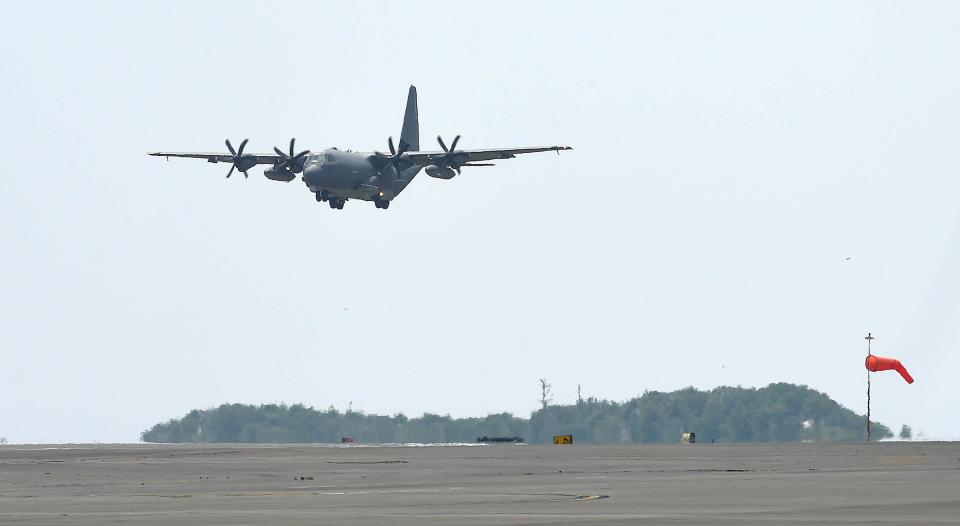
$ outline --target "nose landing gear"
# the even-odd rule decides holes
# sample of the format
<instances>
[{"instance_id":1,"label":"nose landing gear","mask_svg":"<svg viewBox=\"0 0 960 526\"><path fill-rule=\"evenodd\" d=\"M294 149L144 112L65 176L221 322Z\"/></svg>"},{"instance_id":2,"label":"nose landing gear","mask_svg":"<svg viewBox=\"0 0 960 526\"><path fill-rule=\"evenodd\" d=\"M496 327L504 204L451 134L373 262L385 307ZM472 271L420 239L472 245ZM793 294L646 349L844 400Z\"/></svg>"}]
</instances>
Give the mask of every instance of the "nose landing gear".
<instances>
[{"instance_id":1,"label":"nose landing gear","mask_svg":"<svg viewBox=\"0 0 960 526\"><path fill-rule=\"evenodd\" d=\"M381 209L385 209L389 208L390 201L381 199L376 199L375 198L374 203L376 207Z\"/></svg>"}]
</instances>

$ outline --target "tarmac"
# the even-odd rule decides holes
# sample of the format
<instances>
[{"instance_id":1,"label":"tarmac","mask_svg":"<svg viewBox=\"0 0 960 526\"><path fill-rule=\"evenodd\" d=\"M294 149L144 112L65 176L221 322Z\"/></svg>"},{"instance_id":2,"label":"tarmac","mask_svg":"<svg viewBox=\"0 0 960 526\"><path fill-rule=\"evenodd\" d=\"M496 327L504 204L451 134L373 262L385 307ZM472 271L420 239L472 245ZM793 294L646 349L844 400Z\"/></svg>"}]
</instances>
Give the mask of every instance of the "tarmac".
<instances>
[{"instance_id":1,"label":"tarmac","mask_svg":"<svg viewBox=\"0 0 960 526\"><path fill-rule=\"evenodd\" d=\"M510 445L474 446L168 445L3 446L0 450L0 525L191 524L347 525L668 524L772 525L803 524L960 524L960 443L890 442L833 444Z\"/></svg>"}]
</instances>

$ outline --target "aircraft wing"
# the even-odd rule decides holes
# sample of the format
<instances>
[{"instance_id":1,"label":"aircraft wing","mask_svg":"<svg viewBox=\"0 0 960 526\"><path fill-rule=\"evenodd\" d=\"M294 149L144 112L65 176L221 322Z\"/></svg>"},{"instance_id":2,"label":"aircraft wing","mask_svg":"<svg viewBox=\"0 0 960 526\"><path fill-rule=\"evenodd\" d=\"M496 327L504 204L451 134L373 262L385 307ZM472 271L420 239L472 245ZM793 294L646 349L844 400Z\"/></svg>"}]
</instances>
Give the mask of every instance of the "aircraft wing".
<instances>
[{"instance_id":1,"label":"aircraft wing","mask_svg":"<svg viewBox=\"0 0 960 526\"><path fill-rule=\"evenodd\" d=\"M522 154L554 151L573 150L568 146L545 146L541 147L510 148L496 149L489 149L455 150L458 154L462 152L468 154L470 158L465 162L487 161L491 160L515 158L518 155ZM429 152L420 151L416 152L405 152L403 156L408 158L416 164L423 166L430 165L432 160L444 156L447 152L439 151L433 151Z\"/></svg>"},{"instance_id":2,"label":"aircraft wing","mask_svg":"<svg viewBox=\"0 0 960 526\"><path fill-rule=\"evenodd\" d=\"M228 163L232 161L234 156L229 153L195 152L151 152L147 155L170 158L171 157L205 159L209 162L213 163L224 162ZM275 154L266 154L244 153L243 157L257 160L255 164L277 164L282 161L279 156Z\"/></svg>"}]
</instances>

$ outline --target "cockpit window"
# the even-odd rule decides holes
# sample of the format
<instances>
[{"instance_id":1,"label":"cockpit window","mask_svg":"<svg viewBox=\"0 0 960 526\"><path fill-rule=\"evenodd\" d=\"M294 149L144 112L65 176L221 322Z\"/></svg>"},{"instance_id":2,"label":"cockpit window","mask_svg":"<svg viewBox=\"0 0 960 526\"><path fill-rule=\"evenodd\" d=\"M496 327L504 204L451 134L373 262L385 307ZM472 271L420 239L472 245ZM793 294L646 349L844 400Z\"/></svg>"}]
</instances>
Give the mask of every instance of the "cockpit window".
<instances>
[{"instance_id":1,"label":"cockpit window","mask_svg":"<svg viewBox=\"0 0 960 526\"><path fill-rule=\"evenodd\" d=\"M325 153L324 156L326 162L331 162L335 161L335 157L330 153Z\"/></svg>"}]
</instances>

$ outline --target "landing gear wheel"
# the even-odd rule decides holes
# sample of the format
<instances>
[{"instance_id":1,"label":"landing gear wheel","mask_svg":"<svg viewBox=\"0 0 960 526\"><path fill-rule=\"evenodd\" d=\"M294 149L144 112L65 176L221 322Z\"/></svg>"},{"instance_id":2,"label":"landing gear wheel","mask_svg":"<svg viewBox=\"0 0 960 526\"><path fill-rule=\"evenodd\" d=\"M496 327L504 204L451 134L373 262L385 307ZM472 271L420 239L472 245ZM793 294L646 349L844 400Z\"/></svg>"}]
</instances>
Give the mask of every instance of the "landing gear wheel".
<instances>
[{"instance_id":1,"label":"landing gear wheel","mask_svg":"<svg viewBox=\"0 0 960 526\"><path fill-rule=\"evenodd\" d=\"M340 201L336 198L329 198L328 201L329 207L332 209L337 209L338 207L338 201Z\"/></svg>"},{"instance_id":2,"label":"landing gear wheel","mask_svg":"<svg viewBox=\"0 0 960 526\"><path fill-rule=\"evenodd\" d=\"M388 209L390 204L390 201L384 200L383 202L382 200L381 208L384 209Z\"/></svg>"},{"instance_id":3,"label":"landing gear wheel","mask_svg":"<svg viewBox=\"0 0 960 526\"><path fill-rule=\"evenodd\" d=\"M389 201L387 200L375 199L374 202L375 206L380 209L387 209L389 206Z\"/></svg>"},{"instance_id":4,"label":"landing gear wheel","mask_svg":"<svg viewBox=\"0 0 960 526\"><path fill-rule=\"evenodd\" d=\"M317 202L321 202L325 200L325 197L320 193L316 193L315 196Z\"/></svg>"}]
</instances>

